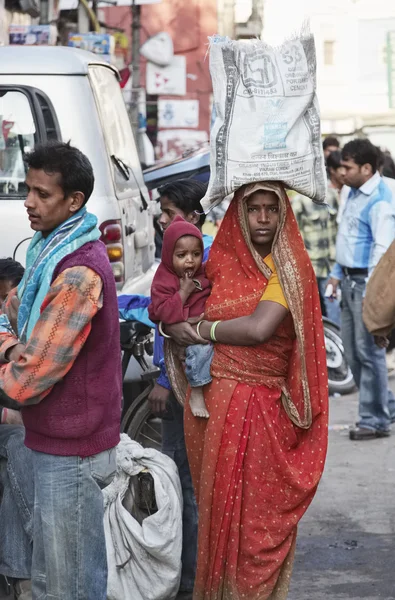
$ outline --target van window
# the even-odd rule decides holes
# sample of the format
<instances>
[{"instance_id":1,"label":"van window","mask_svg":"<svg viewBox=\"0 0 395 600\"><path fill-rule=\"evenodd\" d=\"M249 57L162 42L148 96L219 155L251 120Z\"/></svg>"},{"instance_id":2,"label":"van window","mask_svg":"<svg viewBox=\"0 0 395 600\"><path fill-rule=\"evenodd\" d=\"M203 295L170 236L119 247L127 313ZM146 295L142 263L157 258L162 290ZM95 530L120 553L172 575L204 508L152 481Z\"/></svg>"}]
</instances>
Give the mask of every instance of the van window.
<instances>
[{"instance_id":1,"label":"van window","mask_svg":"<svg viewBox=\"0 0 395 600\"><path fill-rule=\"evenodd\" d=\"M30 104L26 95L20 91L6 90L0 90L0 196L19 196L24 195L26 189L25 184L25 167L23 158L25 153L33 149L35 144L36 128Z\"/></svg>"},{"instance_id":2,"label":"van window","mask_svg":"<svg viewBox=\"0 0 395 600\"><path fill-rule=\"evenodd\" d=\"M115 186L118 193L130 190L131 185L136 186L133 173L139 172L140 166L137 151L134 140L132 129L119 83L114 74L110 69L98 66L91 66L89 70L104 133L106 145L113 169Z\"/></svg>"}]
</instances>

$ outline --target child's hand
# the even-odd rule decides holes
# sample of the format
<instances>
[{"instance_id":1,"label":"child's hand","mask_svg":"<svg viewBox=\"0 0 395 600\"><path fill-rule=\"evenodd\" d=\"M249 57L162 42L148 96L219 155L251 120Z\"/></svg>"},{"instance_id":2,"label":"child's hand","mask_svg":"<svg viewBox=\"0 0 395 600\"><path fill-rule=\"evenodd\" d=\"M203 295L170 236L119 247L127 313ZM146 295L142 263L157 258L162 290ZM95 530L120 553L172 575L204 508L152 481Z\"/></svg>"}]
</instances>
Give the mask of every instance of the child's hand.
<instances>
[{"instance_id":1,"label":"child's hand","mask_svg":"<svg viewBox=\"0 0 395 600\"><path fill-rule=\"evenodd\" d=\"M183 277L180 280L180 291L186 296L184 297L188 297L197 290L194 282L192 278L190 277L185 273Z\"/></svg>"},{"instance_id":2,"label":"child's hand","mask_svg":"<svg viewBox=\"0 0 395 600\"><path fill-rule=\"evenodd\" d=\"M384 336L374 336L375 344L381 349L385 348L386 350L388 347L390 342L388 338Z\"/></svg>"}]
</instances>

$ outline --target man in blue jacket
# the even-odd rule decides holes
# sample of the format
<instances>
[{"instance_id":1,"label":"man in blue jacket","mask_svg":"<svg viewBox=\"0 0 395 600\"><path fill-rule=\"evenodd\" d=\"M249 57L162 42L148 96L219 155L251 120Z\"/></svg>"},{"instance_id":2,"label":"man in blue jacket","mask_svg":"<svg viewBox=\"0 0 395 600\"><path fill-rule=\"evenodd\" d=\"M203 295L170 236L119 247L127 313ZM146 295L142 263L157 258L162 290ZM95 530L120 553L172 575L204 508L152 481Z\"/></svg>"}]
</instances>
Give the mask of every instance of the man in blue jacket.
<instances>
[{"instance_id":1,"label":"man in blue jacket","mask_svg":"<svg viewBox=\"0 0 395 600\"><path fill-rule=\"evenodd\" d=\"M155 338L154 355L154 364L159 367L161 372L148 398L153 412L160 415L164 415L162 422L162 450L175 461L179 471L183 494L183 533L182 572L179 599L191 599L194 584L196 565L197 541L197 525L198 519L197 508L187 456L184 436L183 409L172 392L170 383L166 373L163 350L163 338L157 334ZM162 215L158 220L164 232L178 214L200 228L204 225L205 217L200 202L206 191L207 185L198 181L184 179L168 184L159 190ZM203 235L204 249L204 262L208 257L208 253L213 240L210 236Z\"/></svg>"}]
</instances>

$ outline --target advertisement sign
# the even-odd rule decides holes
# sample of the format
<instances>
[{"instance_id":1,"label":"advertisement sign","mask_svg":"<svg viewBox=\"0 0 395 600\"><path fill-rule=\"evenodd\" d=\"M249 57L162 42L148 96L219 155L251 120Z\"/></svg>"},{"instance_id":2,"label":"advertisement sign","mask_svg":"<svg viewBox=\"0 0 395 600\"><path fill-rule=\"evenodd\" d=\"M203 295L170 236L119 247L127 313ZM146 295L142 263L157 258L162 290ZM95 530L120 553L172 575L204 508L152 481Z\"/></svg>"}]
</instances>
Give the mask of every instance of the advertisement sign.
<instances>
[{"instance_id":1,"label":"advertisement sign","mask_svg":"<svg viewBox=\"0 0 395 600\"><path fill-rule=\"evenodd\" d=\"M158 131L157 142L157 146L159 157L164 160L174 160L178 158L188 151L195 150L201 147L207 147L208 141L208 135L206 131L193 130L189 129L174 129L170 130L162 130Z\"/></svg>"},{"instance_id":2,"label":"advertisement sign","mask_svg":"<svg viewBox=\"0 0 395 600\"><path fill-rule=\"evenodd\" d=\"M198 128L199 124L199 100L158 100L159 128Z\"/></svg>"},{"instance_id":3,"label":"advertisement sign","mask_svg":"<svg viewBox=\"0 0 395 600\"><path fill-rule=\"evenodd\" d=\"M138 95L138 128L139 132L146 132L147 126L147 120L146 97L146 92L144 88L139 88Z\"/></svg>"},{"instance_id":4,"label":"advertisement sign","mask_svg":"<svg viewBox=\"0 0 395 600\"><path fill-rule=\"evenodd\" d=\"M78 8L78 6L79 0L59 0L59 11L70 10L74 10Z\"/></svg>"},{"instance_id":5,"label":"advertisement sign","mask_svg":"<svg viewBox=\"0 0 395 600\"><path fill-rule=\"evenodd\" d=\"M68 46L77 48L89 51L99 55L101 59L110 62L110 56L112 52L113 41L112 36L108 34L86 33L69 33Z\"/></svg>"},{"instance_id":6,"label":"advertisement sign","mask_svg":"<svg viewBox=\"0 0 395 600\"><path fill-rule=\"evenodd\" d=\"M25 45L29 46L38 45L50 45L51 31L50 25L24 26L26 25L9 25L9 41L10 45Z\"/></svg>"},{"instance_id":7,"label":"advertisement sign","mask_svg":"<svg viewBox=\"0 0 395 600\"><path fill-rule=\"evenodd\" d=\"M146 78L147 93L154 95L171 95L184 96L186 93L186 56L174 56L172 61L168 66L162 67L150 62L147 63Z\"/></svg>"},{"instance_id":8,"label":"advertisement sign","mask_svg":"<svg viewBox=\"0 0 395 600\"><path fill-rule=\"evenodd\" d=\"M141 5L158 4L162 2L162 0L117 0L114 4L114 5L119 6L132 6L133 4L137 5ZM101 7L108 7L108 2L99 2L98 6Z\"/></svg>"}]
</instances>

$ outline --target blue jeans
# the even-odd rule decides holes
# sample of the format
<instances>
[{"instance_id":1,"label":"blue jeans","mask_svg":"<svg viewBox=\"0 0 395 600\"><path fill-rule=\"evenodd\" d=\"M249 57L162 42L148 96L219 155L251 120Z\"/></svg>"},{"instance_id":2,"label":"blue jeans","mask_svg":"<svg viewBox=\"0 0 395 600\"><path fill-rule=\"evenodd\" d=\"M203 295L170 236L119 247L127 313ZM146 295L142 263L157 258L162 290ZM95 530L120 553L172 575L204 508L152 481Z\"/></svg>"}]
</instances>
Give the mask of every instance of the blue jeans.
<instances>
[{"instance_id":1,"label":"blue jeans","mask_svg":"<svg viewBox=\"0 0 395 600\"><path fill-rule=\"evenodd\" d=\"M196 569L198 516L197 507L187 455L184 434L184 412L182 407L177 401L172 392L169 399L169 418L162 421L162 451L175 461L178 469L182 488L183 498L183 534L182 557L182 570L180 586L180 591L193 591Z\"/></svg>"},{"instance_id":2,"label":"blue jeans","mask_svg":"<svg viewBox=\"0 0 395 600\"><path fill-rule=\"evenodd\" d=\"M32 451L35 483L34 520L34 537L32 575L32 591L34 600L107 600L107 563L103 519L104 512L102 490L111 481L116 469L116 452L114 448L88 458L56 456Z\"/></svg>"},{"instance_id":3,"label":"blue jeans","mask_svg":"<svg viewBox=\"0 0 395 600\"><path fill-rule=\"evenodd\" d=\"M346 358L352 371L356 384L359 389L359 426L376 430L385 431L390 429L391 422L395 417L395 401L394 396L388 388L388 379L385 350L377 347L374 341L374 337L369 333L363 322L362 313L363 299L366 285L364 277L358 276L344 278L342 285L342 335Z\"/></svg>"},{"instance_id":4,"label":"blue jeans","mask_svg":"<svg viewBox=\"0 0 395 600\"><path fill-rule=\"evenodd\" d=\"M338 300L331 300L325 297L325 294L328 282L328 279L324 277L320 277L316 279L318 284L320 294L324 301L326 312L327 318L335 323L340 327L341 323L341 313L340 304Z\"/></svg>"},{"instance_id":5,"label":"blue jeans","mask_svg":"<svg viewBox=\"0 0 395 600\"><path fill-rule=\"evenodd\" d=\"M34 488L32 460L32 453L24 444L25 431L23 426L16 425L0 425L0 494L2 494L0 508L0 574L17 579L30 579L31 575L32 551L33 520Z\"/></svg>"},{"instance_id":6,"label":"blue jeans","mask_svg":"<svg viewBox=\"0 0 395 600\"><path fill-rule=\"evenodd\" d=\"M185 373L191 387L200 387L206 385L212 381L210 370L212 360L214 351L211 344L203 345L205 344L197 344L186 347L185 368Z\"/></svg>"}]
</instances>

